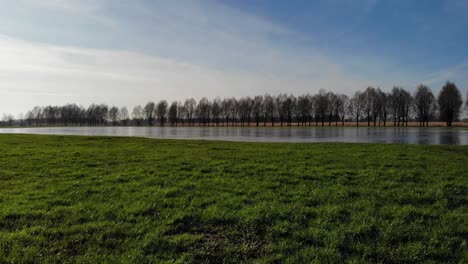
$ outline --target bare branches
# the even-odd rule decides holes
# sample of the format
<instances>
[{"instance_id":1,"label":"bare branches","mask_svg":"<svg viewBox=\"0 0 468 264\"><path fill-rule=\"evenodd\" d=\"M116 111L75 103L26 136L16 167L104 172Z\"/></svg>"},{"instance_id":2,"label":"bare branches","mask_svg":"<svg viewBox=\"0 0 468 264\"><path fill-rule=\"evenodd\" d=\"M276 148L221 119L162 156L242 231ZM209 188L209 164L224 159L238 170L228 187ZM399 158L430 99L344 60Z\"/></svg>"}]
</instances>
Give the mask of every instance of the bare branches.
<instances>
[{"instance_id":1,"label":"bare branches","mask_svg":"<svg viewBox=\"0 0 468 264\"><path fill-rule=\"evenodd\" d=\"M344 94L339 94L323 90L314 95L304 94L297 97L291 94L281 94L274 96L267 94L237 99L233 97L224 98L216 97L211 101L205 97L197 102L194 98L187 98L183 104L175 101L169 106L166 100L161 100L156 104L150 100L144 107L139 105L134 107L130 117L126 107L119 108L115 106L110 107L104 104L93 104L86 108L72 104L61 106L37 106L27 113L20 123L30 125L73 125L77 126L130 125L140 126L145 123L152 127L157 119L162 127L168 119L172 127L179 124L192 126L196 124L205 126L216 125L236 126L267 125L275 126L277 124L290 126L294 123L299 126L311 125L315 120L315 125L345 125L345 121L354 121L357 127L363 120L369 126L386 126L388 120L393 120L393 126L407 126L410 120L418 120L421 126L428 126L430 121L443 120L449 126L458 118L463 104L460 92L454 83L447 82L436 99L430 88L424 85L419 85L413 95L402 87L394 87L388 94L379 88L368 87L363 92L359 91L355 92L351 98ZM15 124L14 118L9 115L0 124ZM468 111L468 101L464 104Z\"/></svg>"}]
</instances>

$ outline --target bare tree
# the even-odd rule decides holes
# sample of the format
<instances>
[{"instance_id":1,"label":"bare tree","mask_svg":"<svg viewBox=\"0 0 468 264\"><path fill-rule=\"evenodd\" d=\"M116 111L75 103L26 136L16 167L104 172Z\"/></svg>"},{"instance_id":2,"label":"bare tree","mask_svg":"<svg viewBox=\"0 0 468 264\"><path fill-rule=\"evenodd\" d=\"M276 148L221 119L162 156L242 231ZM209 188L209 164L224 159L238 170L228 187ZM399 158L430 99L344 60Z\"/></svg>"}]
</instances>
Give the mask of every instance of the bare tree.
<instances>
[{"instance_id":1,"label":"bare tree","mask_svg":"<svg viewBox=\"0 0 468 264\"><path fill-rule=\"evenodd\" d=\"M379 119L379 127L380 125L381 118L380 115L382 101L382 97L381 97L383 93L380 89L381 88L376 88L378 89L374 89L374 91L372 103L372 114L373 126L375 127L377 124L377 119Z\"/></svg>"},{"instance_id":2,"label":"bare tree","mask_svg":"<svg viewBox=\"0 0 468 264\"><path fill-rule=\"evenodd\" d=\"M229 98L224 98L221 104L222 110L222 111L224 114L224 121L222 122L225 122L228 127L231 115L231 106L232 100Z\"/></svg>"},{"instance_id":3,"label":"bare tree","mask_svg":"<svg viewBox=\"0 0 468 264\"><path fill-rule=\"evenodd\" d=\"M364 111L366 115L368 127L369 126L372 119L373 110L375 98L375 88L372 87L368 87L363 93L362 95L364 100Z\"/></svg>"},{"instance_id":4,"label":"bare tree","mask_svg":"<svg viewBox=\"0 0 468 264\"><path fill-rule=\"evenodd\" d=\"M98 108L98 111L99 123L104 126L105 125L107 124L107 119L109 111L109 107L105 104L100 104Z\"/></svg>"},{"instance_id":5,"label":"bare tree","mask_svg":"<svg viewBox=\"0 0 468 264\"><path fill-rule=\"evenodd\" d=\"M155 109L156 107L154 102L148 102L145 106L143 110L144 116L147 121L149 126L152 126L154 121L155 111Z\"/></svg>"},{"instance_id":6,"label":"bare tree","mask_svg":"<svg viewBox=\"0 0 468 264\"><path fill-rule=\"evenodd\" d=\"M108 114L109 116L110 121L111 121L113 126L117 125L119 117L119 108L115 106L114 106L112 107L111 107Z\"/></svg>"},{"instance_id":7,"label":"bare tree","mask_svg":"<svg viewBox=\"0 0 468 264\"><path fill-rule=\"evenodd\" d=\"M467 111L468 113L468 90L466 96L465 101L466 99L465 104L465 111Z\"/></svg>"},{"instance_id":8,"label":"bare tree","mask_svg":"<svg viewBox=\"0 0 468 264\"><path fill-rule=\"evenodd\" d=\"M400 126L408 125L409 116L413 99L410 93L400 87L393 87L390 98L391 100L391 107L392 113L394 120L394 126Z\"/></svg>"},{"instance_id":9,"label":"bare tree","mask_svg":"<svg viewBox=\"0 0 468 264\"><path fill-rule=\"evenodd\" d=\"M333 120L334 118L337 126L337 98L338 100L337 95L332 92L328 92L327 95L327 100L328 102L327 107L328 121L330 127Z\"/></svg>"},{"instance_id":10,"label":"bare tree","mask_svg":"<svg viewBox=\"0 0 468 264\"><path fill-rule=\"evenodd\" d=\"M401 115L403 118L404 125L408 126L408 123L410 115L411 107L413 103L413 98L411 94L407 91L403 89L402 90L402 95L401 100L402 100L401 104L402 104L401 112L402 110Z\"/></svg>"},{"instance_id":11,"label":"bare tree","mask_svg":"<svg viewBox=\"0 0 468 264\"><path fill-rule=\"evenodd\" d=\"M97 105L94 104L90 105L86 112L87 120L89 125L95 125L99 126L106 125L106 121L108 117L109 109L108 105L103 104Z\"/></svg>"},{"instance_id":12,"label":"bare tree","mask_svg":"<svg viewBox=\"0 0 468 264\"><path fill-rule=\"evenodd\" d=\"M41 107L39 106L35 106L31 112L31 115L34 122L36 126L41 124L40 123L42 118L42 114L43 112Z\"/></svg>"},{"instance_id":13,"label":"bare tree","mask_svg":"<svg viewBox=\"0 0 468 264\"><path fill-rule=\"evenodd\" d=\"M183 126L184 124L185 119L186 121L187 115L187 111L185 107L185 105L180 102L178 102L178 119L182 124Z\"/></svg>"},{"instance_id":14,"label":"bare tree","mask_svg":"<svg viewBox=\"0 0 468 264\"><path fill-rule=\"evenodd\" d=\"M232 121L232 125L234 126L237 121L239 113L239 104L236 98L232 97L233 98L229 99L230 101L230 105L229 103L230 108L229 110Z\"/></svg>"},{"instance_id":15,"label":"bare tree","mask_svg":"<svg viewBox=\"0 0 468 264\"><path fill-rule=\"evenodd\" d=\"M271 125L274 126L275 118L275 100L271 95L267 94L265 96L264 94L263 110L264 122L264 126L266 126L267 119L271 121Z\"/></svg>"},{"instance_id":16,"label":"bare tree","mask_svg":"<svg viewBox=\"0 0 468 264\"><path fill-rule=\"evenodd\" d=\"M43 116L44 120L47 125L56 125L58 120L60 119L60 107L56 106L45 106L42 111L43 111Z\"/></svg>"},{"instance_id":17,"label":"bare tree","mask_svg":"<svg viewBox=\"0 0 468 264\"><path fill-rule=\"evenodd\" d=\"M299 114L298 122L300 122L302 126L305 126L306 124L309 120L312 106L311 102L312 98L308 93L307 95L303 95L298 97L297 102L297 110Z\"/></svg>"},{"instance_id":18,"label":"bare tree","mask_svg":"<svg viewBox=\"0 0 468 264\"><path fill-rule=\"evenodd\" d=\"M184 107L186 111L186 116L190 127L191 124L194 125L194 117L196 109L196 102L194 98L187 98L184 103Z\"/></svg>"},{"instance_id":19,"label":"bare tree","mask_svg":"<svg viewBox=\"0 0 468 264\"><path fill-rule=\"evenodd\" d=\"M454 83L448 81L443 87L438 96L438 104L439 106L441 119L446 122L447 126L452 127L452 122L458 118L463 102L462 99L461 94L457 87Z\"/></svg>"},{"instance_id":20,"label":"bare tree","mask_svg":"<svg viewBox=\"0 0 468 264\"><path fill-rule=\"evenodd\" d=\"M346 117L347 110L349 107L350 100L348 96L344 94L339 94L337 97L336 112L338 117L341 121L342 126L344 126L344 124Z\"/></svg>"},{"instance_id":21,"label":"bare tree","mask_svg":"<svg viewBox=\"0 0 468 264\"><path fill-rule=\"evenodd\" d=\"M33 123L34 118L33 115L32 111L27 111L25 116L26 124L28 125L32 125Z\"/></svg>"},{"instance_id":22,"label":"bare tree","mask_svg":"<svg viewBox=\"0 0 468 264\"><path fill-rule=\"evenodd\" d=\"M179 111L179 107L177 101L173 101L175 102L172 102L169 108L168 113L169 121L171 126L177 126L177 124L179 117L178 115Z\"/></svg>"},{"instance_id":23,"label":"bare tree","mask_svg":"<svg viewBox=\"0 0 468 264\"><path fill-rule=\"evenodd\" d=\"M434 114L436 107L436 102L435 97L430 89L426 86L421 84L418 87L415 93L414 99L414 105L416 114L420 124L420 126L428 126L429 121L430 117Z\"/></svg>"},{"instance_id":24,"label":"bare tree","mask_svg":"<svg viewBox=\"0 0 468 264\"><path fill-rule=\"evenodd\" d=\"M222 102L220 98L218 97L216 97L213 101L211 105L211 114L213 119L213 123L215 123L217 127L218 126L220 121L220 117L222 112Z\"/></svg>"},{"instance_id":25,"label":"bare tree","mask_svg":"<svg viewBox=\"0 0 468 264\"><path fill-rule=\"evenodd\" d=\"M389 96L384 92L377 88L376 93L376 101L375 105L376 109L376 113L378 117L379 121L378 123L379 127L381 126L381 122L383 122L383 126L385 127L390 107L389 100ZM375 122L374 125L375 127Z\"/></svg>"},{"instance_id":26,"label":"bare tree","mask_svg":"<svg viewBox=\"0 0 468 264\"><path fill-rule=\"evenodd\" d=\"M203 124L203 126L208 125L208 127L210 123L210 119L211 105L208 99L204 97L199 101L196 112L199 122Z\"/></svg>"},{"instance_id":27,"label":"bare tree","mask_svg":"<svg viewBox=\"0 0 468 264\"><path fill-rule=\"evenodd\" d=\"M3 114L2 120L5 125L8 126L13 126L14 120L14 116L10 114Z\"/></svg>"},{"instance_id":28,"label":"bare tree","mask_svg":"<svg viewBox=\"0 0 468 264\"><path fill-rule=\"evenodd\" d=\"M314 118L315 109L316 105L316 101L315 101L313 96L309 94L307 95L309 104L308 110L308 115L307 119L308 119L309 126L311 126Z\"/></svg>"},{"instance_id":29,"label":"bare tree","mask_svg":"<svg viewBox=\"0 0 468 264\"><path fill-rule=\"evenodd\" d=\"M94 104L92 104L87 108L86 113L86 120L87 124L92 126L93 125L98 125L97 116L97 110L98 106Z\"/></svg>"},{"instance_id":30,"label":"bare tree","mask_svg":"<svg viewBox=\"0 0 468 264\"><path fill-rule=\"evenodd\" d=\"M287 96L282 106L284 109L283 111L285 114L288 126L291 126L292 124L293 116L295 108L297 101L297 100L292 94L288 96Z\"/></svg>"},{"instance_id":31,"label":"bare tree","mask_svg":"<svg viewBox=\"0 0 468 264\"><path fill-rule=\"evenodd\" d=\"M132 117L137 126L141 126L142 125L142 121L144 117L143 114L143 108L139 105L138 105L134 107L132 113Z\"/></svg>"},{"instance_id":32,"label":"bare tree","mask_svg":"<svg viewBox=\"0 0 468 264\"><path fill-rule=\"evenodd\" d=\"M253 100L249 97L242 97L239 101L238 107L239 105L239 111L241 127L242 126L246 125L245 124L249 125L251 117L253 106Z\"/></svg>"},{"instance_id":33,"label":"bare tree","mask_svg":"<svg viewBox=\"0 0 468 264\"><path fill-rule=\"evenodd\" d=\"M279 94L275 99L275 104L276 104L275 108L278 114L280 124L282 127L284 123L286 118L287 113L286 110L285 103L287 99L287 95L285 94Z\"/></svg>"},{"instance_id":34,"label":"bare tree","mask_svg":"<svg viewBox=\"0 0 468 264\"><path fill-rule=\"evenodd\" d=\"M294 118L297 124L297 126L300 126L302 123L302 114L301 110L299 106L299 98L294 97L293 100L294 100L293 105L293 110Z\"/></svg>"},{"instance_id":35,"label":"bare tree","mask_svg":"<svg viewBox=\"0 0 468 264\"><path fill-rule=\"evenodd\" d=\"M319 120L320 120L323 127L327 116L328 111L330 110L329 105L329 96L327 92L325 90L321 89L318 94L314 96L315 104L315 111L316 125Z\"/></svg>"},{"instance_id":36,"label":"bare tree","mask_svg":"<svg viewBox=\"0 0 468 264\"><path fill-rule=\"evenodd\" d=\"M397 124L397 120L399 120L400 119L398 115L399 103L399 93L400 89L397 87L393 87L393 88L389 96L389 102L390 106L391 114L393 118L393 126L396 126Z\"/></svg>"},{"instance_id":37,"label":"bare tree","mask_svg":"<svg viewBox=\"0 0 468 264\"><path fill-rule=\"evenodd\" d=\"M263 107L263 97L261 96L255 96L253 100L253 114L256 125L258 127L262 117Z\"/></svg>"},{"instance_id":38,"label":"bare tree","mask_svg":"<svg viewBox=\"0 0 468 264\"><path fill-rule=\"evenodd\" d=\"M75 104L67 104L61 107L60 108L60 119L62 124L66 126L70 125L71 124L78 125L83 125L85 118L86 120L84 112L85 113L86 112L83 107L80 107Z\"/></svg>"},{"instance_id":39,"label":"bare tree","mask_svg":"<svg viewBox=\"0 0 468 264\"><path fill-rule=\"evenodd\" d=\"M92 104L86 109L71 103L63 106L37 106L27 112L24 120L30 125L82 125L99 126L111 124L115 125L120 124L125 125L132 124L141 125L146 120L151 127L157 117L162 127L168 119L174 125L187 120L190 126L195 125L195 121L209 126L211 122L217 126L221 123L228 125L250 125L252 119L258 127L262 121L265 127L268 122L291 126L294 121L300 126L311 125L314 120L317 126L320 121L323 127L327 121L330 127L333 121L337 127L340 121L343 127L345 120L351 119L355 120L358 127L361 121L367 120L367 125L381 126L382 121L384 126L389 118L393 118L394 126L408 126L408 122L414 118L418 119L421 126L426 126L439 109L441 118L450 126L459 116L463 102L459 91L453 83L447 82L437 99L428 87L421 84L413 95L401 87L394 87L390 93L385 93L379 88L368 87L364 92L357 91L351 99L344 95L326 91L322 89L316 94L312 96L308 94L302 95L297 98L293 95L281 94L274 96L269 95L250 97L243 97L238 100L234 97L222 99L218 97L211 101L204 97L198 103L192 98L186 99L184 103L173 102L169 108L166 100L160 101L157 105L153 102L148 102L144 108L137 106L132 111L132 120L131 124L127 108L110 107L104 104ZM443 103L438 110L437 100ZM465 106L468 111L468 97Z\"/></svg>"},{"instance_id":40,"label":"bare tree","mask_svg":"<svg viewBox=\"0 0 468 264\"><path fill-rule=\"evenodd\" d=\"M120 119L123 125L126 126L128 125L129 117L129 115L127 107L123 106L125 107L121 107L120 112Z\"/></svg>"},{"instance_id":41,"label":"bare tree","mask_svg":"<svg viewBox=\"0 0 468 264\"><path fill-rule=\"evenodd\" d=\"M167 112L168 110L168 104L166 100L162 100L157 104L156 109L156 114L158 117L161 126L164 126Z\"/></svg>"},{"instance_id":42,"label":"bare tree","mask_svg":"<svg viewBox=\"0 0 468 264\"><path fill-rule=\"evenodd\" d=\"M356 91L350 101L349 107L348 111L352 117L356 120L356 125L359 126L359 122L364 108L365 106L365 99L362 92L358 91Z\"/></svg>"}]
</instances>

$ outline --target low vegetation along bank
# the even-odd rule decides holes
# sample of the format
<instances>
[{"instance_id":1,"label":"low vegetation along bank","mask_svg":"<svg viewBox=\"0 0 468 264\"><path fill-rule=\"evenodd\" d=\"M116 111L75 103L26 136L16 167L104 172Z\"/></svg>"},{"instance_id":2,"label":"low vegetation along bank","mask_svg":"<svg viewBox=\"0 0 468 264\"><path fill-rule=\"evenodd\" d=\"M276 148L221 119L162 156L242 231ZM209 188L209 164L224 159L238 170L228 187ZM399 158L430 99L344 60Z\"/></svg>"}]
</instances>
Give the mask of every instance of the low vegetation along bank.
<instances>
[{"instance_id":1,"label":"low vegetation along bank","mask_svg":"<svg viewBox=\"0 0 468 264\"><path fill-rule=\"evenodd\" d=\"M278 261L331 263L340 261L396 263L423 262L467 262L468 210L468 173L466 169L468 158L468 147L354 144L273 144L196 141L158 140L133 138L0 135L0 261L5 262L39 262L50 263L75 262L212 262L269 262Z\"/></svg>"}]
</instances>

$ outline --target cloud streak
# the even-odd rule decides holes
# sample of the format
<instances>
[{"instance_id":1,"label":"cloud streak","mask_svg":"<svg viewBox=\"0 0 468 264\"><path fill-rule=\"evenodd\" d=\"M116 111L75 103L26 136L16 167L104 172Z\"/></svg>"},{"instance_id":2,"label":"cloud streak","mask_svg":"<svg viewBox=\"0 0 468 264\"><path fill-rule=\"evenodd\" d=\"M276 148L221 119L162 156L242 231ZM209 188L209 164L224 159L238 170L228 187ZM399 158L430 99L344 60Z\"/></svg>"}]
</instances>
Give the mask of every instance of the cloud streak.
<instances>
[{"instance_id":1,"label":"cloud streak","mask_svg":"<svg viewBox=\"0 0 468 264\"><path fill-rule=\"evenodd\" d=\"M187 97L241 96L268 93L288 92L297 94L309 92L313 93L322 88L349 94L370 85L390 89L389 81L362 77L378 66L384 69L393 62L359 55L334 58L313 45L305 47L289 40L302 40L307 44L311 37L272 22L211 1L161 1L53 0L35 1L21 0L21 7L35 10L32 16L23 17L30 22L27 30L40 29L45 16L50 16L58 25L47 24L47 30L39 33L33 38L25 38L19 33L0 36L0 61L5 62L0 67L0 112L24 112L34 105L61 104L72 102L87 105L93 102L132 106L145 103L149 100L181 100ZM69 14L73 20L63 20L64 14ZM375 5L374 1L368 1L370 9ZM10 3L12 10L19 7ZM410 78L400 79L409 82Z\"/></svg>"},{"instance_id":2,"label":"cloud streak","mask_svg":"<svg viewBox=\"0 0 468 264\"><path fill-rule=\"evenodd\" d=\"M260 94L267 92L275 93L284 92L285 88L291 92L300 92L313 91L310 80L297 78L293 75L282 75L278 76L229 70L230 71L216 69L191 63L177 61L135 52L102 50L71 47L64 47L24 41L5 37L0 37L0 60L10 62L0 66L0 82L3 86L0 90L0 112L23 112L35 104L59 104L74 102L86 105L92 102L105 102L110 104L129 105L142 104L149 100L167 99L172 100L181 100L188 96L199 98L203 96L238 96ZM329 76L313 81L319 90L320 85L338 88L348 85L356 80L332 77L334 71L330 69Z\"/></svg>"},{"instance_id":3,"label":"cloud streak","mask_svg":"<svg viewBox=\"0 0 468 264\"><path fill-rule=\"evenodd\" d=\"M17 0L24 5L28 6L32 6L45 8L74 13L85 13L90 14L95 12L102 7L104 2L101 0L82 0L78 1L70 0L43 0L39 1L29 0Z\"/></svg>"}]
</instances>

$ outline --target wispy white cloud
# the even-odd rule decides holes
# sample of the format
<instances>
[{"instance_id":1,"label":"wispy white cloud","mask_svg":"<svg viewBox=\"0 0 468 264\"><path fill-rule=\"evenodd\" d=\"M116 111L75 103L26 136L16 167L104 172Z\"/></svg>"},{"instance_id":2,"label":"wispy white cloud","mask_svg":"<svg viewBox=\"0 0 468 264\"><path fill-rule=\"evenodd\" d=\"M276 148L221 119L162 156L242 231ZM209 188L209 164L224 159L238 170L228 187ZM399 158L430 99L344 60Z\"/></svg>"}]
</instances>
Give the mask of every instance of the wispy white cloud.
<instances>
[{"instance_id":1,"label":"wispy white cloud","mask_svg":"<svg viewBox=\"0 0 468 264\"><path fill-rule=\"evenodd\" d=\"M10 5L26 10L32 11L31 16L37 15L40 17L46 15L53 19L56 17L62 17L56 21L57 27L61 27L64 22L66 23L75 22L81 23L85 21L89 23L96 23L100 26L105 26L114 29L118 27L119 25L118 21L110 16L104 15L105 10L109 2L108 0L42 0L38 1L34 0L18 0L14 2L14 4L9 3L6 7L7 11ZM69 21L64 21L63 17L64 17ZM78 32L80 35L82 32Z\"/></svg>"},{"instance_id":2,"label":"wispy white cloud","mask_svg":"<svg viewBox=\"0 0 468 264\"><path fill-rule=\"evenodd\" d=\"M21 2L25 5L45 8L54 9L61 11L64 11L74 13L85 13L89 14L97 11L103 6L104 2L103 0L78 0L80 1L72 0L42 0L38 1L32 0L16 0Z\"/></svg>"},{"instance_id":3,"label":"wispy white cloud","mask_svg":"<svg viewBox=\"0 0 468 264\"><path fill-rule=\"evenodd\" d=\"M452 67L435 72L431 74L420 83L422 83L430 85L434 85L436 84L438 85L448 80L455 78L459 79L460 76L467 76L468 70L468 61L465 62Z\"/></svg>"},{"instance_id":4,"label":"wispy white cloud","mask_svg":"<svg viewBox=\"0 0 468 264\"><path fill-rule=\"evenodd\" d=\"M36 104L61 104L69 102L75 102L86 105L92 102L105 102L110 104L129 105L142 104L149 100L167 99L172 100L181 100L189 96L199 98L203 96L213 97L218 95L231 96L238 96L260 94L267 92L273 93L288 92L300 93L308 91L313 91L326 87L341 91L345 87L365 86L364 82L341 75L337 69L328 69L326 75L313 81L286 73L278 76L253 73L244 71L222 70L134 52L101 50L70 47L63 47L23 41L10 38L0 37L0 60L9 63L0 65L0 112L23 111Z\"/></svg>"},{"instance_id":5,"label":"wispy white cloud","mask_svg":"<svg viewBox=\"0 0 468 264\"><path fill-rule=\"evenodd\" d=\"M357 89L363 89L369 85L385 87L386 82L359 77L348 68L346 58L332 58L313 46L305 47L286 44L287 40L305 38L301 34L266 20L219 4L213 1L158 1L54 0L34 1L20 0L29 7L60 13L69 13L76 19L92 18L95 24L119 30L105 31L70 27L64 29L57 26L55 35L39 35L36 40L24 40L20 37L0 37L0 61L7 62L0 64L0 112L23 112L37 104L60 104L75 102L85 105L96 102L131 106L158 99L179 100L192 95L197 98L203 96L237 96L285 92L296 93L315 92L322 88L350 94ZM78 35L100 48L84 48L77 45L59 45L60 39L67 39L71 34ZM375 58L369 58L360 56L358 62L362 69L385 63ZM28 18L38 23L37 28L42 28L40 19ZM110 3L115 11L109 11ZM369 9L374 1L369 0Z\"/></svg>"}]
</instances>

